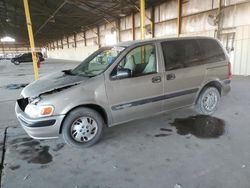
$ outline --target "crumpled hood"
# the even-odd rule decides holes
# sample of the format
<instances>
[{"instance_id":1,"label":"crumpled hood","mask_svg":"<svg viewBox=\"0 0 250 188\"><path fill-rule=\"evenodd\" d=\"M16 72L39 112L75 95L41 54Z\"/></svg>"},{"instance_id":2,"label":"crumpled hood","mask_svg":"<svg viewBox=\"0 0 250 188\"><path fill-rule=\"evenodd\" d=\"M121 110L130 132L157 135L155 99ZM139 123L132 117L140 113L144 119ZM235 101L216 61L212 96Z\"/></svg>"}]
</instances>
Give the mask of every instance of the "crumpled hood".
<instances>
[{"instance_id":1,"label":"crumpled hood","mask_svg":"<svg viewBox=\"0 0 250 188\"><path fill-rule=\"evenodd\" d=\"M59 90L65 88L72 87L70 86L78 85L80 82L85 81L89 79L88 77L78 76L70 75L66 75L66 74L62 72L58 72L44 77L38 80L33 82L27 86L23 89L21 95L26 98L27 97L36 97L40 95L48 92L52 92L55 90Z\"/></svg>"}]
</instances>

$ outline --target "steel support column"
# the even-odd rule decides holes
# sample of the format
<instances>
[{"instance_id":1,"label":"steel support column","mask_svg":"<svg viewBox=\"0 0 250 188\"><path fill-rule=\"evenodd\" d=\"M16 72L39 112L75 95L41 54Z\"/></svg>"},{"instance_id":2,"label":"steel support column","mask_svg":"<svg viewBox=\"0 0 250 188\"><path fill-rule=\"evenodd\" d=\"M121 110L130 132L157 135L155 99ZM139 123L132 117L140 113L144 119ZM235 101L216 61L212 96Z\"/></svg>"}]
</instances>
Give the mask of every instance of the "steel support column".
<instances>
[{"instance_id":1,"label":"steel support column","mask_svg":"<svg viewBox=\"0 0 250 188\"><path fill-rule=\"evenodd\" d=\"M216 38L219 39L220 39L221 27L221 22L222 14L221 16L222 4L222 0L219 0L219 5L217 13L217 29Z\"/></svg>"},{"instance_id":2,"label":"steel support column","mask_svg":"<svg viewBox=\"0 0 250 188\"><path fill-rule=\"evenodd\" d=\"M76 35L76 33L73 34L74 42L74 48L78 47L77 46Z\"/></svg>"},{"instance_id":3,"label":"steel support column","mask_svg":"<svg viewBox=\"0 0 250 188\"><path fill-rule=\"evenodd\" d=\"M155 36L155 7L153 6L151 10L151 26L152 38L156 37Z\"/></svg>"},{"instance_id":4,"label":"steel support column","mask_svg":"<svg viewBox=\"0 0 250 188\"><path fill-rule=\"evenodd\" d=\"M28 32L30 44L32 55L33 65L35 80L38 80L39 78L39 72L37 62L37 57L35 51L35 44L33 35L32 26L30 15L29 7L28 2L28 0L23 0L25 12L26 19Z\"/></svg>"},{"instance_id":5,"label":"steel support column","mask_svg":"<svg viewBox=\"0 0 250 188\"><path fill-rule=\"evenodd\" d=\"M100 35L100 29L98 25L97 26L97 36L98 48L102 47L101 46Z\"/></svg>"},{"instance_id":6,"label":"steel support column","mask_svg":"<svg viewBox=\"0 0 250 188\"><path fill-rule=\"evenodd\" d=\"M182 14L182 0L178 0L178 8L177 12L178 10L177 21L177 36L179 37L181 33L181 28Z\"/></svg>"},{"instance_id":7,"label":"steel support column","mask_svg":"<svg viewBox=\"0 0 250 188\"><path fill-rule=\"evenodd\" d=\"M119 18L116 22L118 32L117 35L117 42L120 42L121 40L121 33L120 24L120 20Z\"/></svg>"},{"instance_id":8,"label":"steel support column","mask_svg":"<svg viewBox=\"0 0 250 188\"><path fill-rule=\"evenodd\" d=\"M67 41L67 46L69 49L69 40L68 36L66 37Z\"/></svg>"},{"instance_id":9,"label":"steel support column","mask_svg":"<svg viewBox=\"0 0 250 188\"><path fill-rule=\"evenodd\" d=\"M135 40L135 15L133 11L132 14L132 39Z\"/></svg>"},{"instance_id":10,"label":"steel support column","mask_svg":"<svg viewBox=\"0 0 250 188\"><path fill-rule=\"evenodd\" d=\"M86 31L84 29L83 33L84 41L84 45L86 48L87 44L86 35Z\"/></svg>"},{"instance_id":11,"label":"steel support column","mask_svg":"<svg viewBox=\"0 0 250 188\"><path fill-rule=\"evenodd\" d=\"M144 39L145 29L144 27L145 23L145 0L140 0L140 25L141 35L141 39Z\"/></svg>"},{"instance_id":12,"label":"steel support column","mask_svg":"<svg viewBox=\"0 0 250 188\"><path fill-rule=\"evenodd\" d=\"M61 38L61 47L63 50L63 38Z\"/></svg>"}]
</instances>

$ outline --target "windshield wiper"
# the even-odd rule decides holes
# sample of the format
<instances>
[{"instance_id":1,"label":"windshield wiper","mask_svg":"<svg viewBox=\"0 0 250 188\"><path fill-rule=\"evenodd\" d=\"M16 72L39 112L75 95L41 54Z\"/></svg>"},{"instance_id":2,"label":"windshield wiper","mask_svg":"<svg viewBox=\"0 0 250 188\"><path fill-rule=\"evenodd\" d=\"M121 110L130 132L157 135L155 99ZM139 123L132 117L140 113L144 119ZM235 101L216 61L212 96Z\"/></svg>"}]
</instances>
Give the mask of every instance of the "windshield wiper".
<instances>
[{"instance_id":1,"label":"windshield wiper","mask_svg":"<svg viewBox=\"0 0 250 188\"><path fill-rule=\"evenodd\" d=\"M71 70L71 69L67 70L62 70L62 72L63 72L67 75L76 75L72 73Z\"/></svg>"}]
</instances>

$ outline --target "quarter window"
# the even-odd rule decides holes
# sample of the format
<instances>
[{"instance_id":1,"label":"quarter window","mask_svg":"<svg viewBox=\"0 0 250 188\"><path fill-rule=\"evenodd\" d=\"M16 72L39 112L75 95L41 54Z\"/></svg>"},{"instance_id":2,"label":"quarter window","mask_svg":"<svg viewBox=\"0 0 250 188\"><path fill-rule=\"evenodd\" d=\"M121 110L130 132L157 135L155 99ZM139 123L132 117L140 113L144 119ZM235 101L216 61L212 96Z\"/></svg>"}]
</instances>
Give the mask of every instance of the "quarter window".
<instances>
[{"instance_id":1,"label":"quarter window","mask_svg":"<svg viewBox=\"0 0 250 188\"><path fill-rule=\"evenodd\" d=\"M203 62L203 64L216 62L225 60L225 55L221 47L218 43L217 41L209 39L198 39L198 42L201 49L203 53L201 61Z\"/></svg>"}]
</instances>

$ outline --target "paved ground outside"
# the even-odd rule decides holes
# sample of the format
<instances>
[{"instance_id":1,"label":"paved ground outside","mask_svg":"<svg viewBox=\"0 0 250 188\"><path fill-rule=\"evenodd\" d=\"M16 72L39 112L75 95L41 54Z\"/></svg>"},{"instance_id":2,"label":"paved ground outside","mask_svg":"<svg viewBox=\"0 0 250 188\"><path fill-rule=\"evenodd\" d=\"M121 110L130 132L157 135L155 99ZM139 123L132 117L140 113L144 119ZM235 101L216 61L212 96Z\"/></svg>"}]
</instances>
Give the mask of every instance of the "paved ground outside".
<instances>
[{"instance_id":1,"label":"paved ground outside","mask_svg":"<svg viewBox=\"0 0 250 188\"><path fill-rule=\"evenodd\" d=\"M10 84L28 83L33 80L32 66L28 63L17 66L5 61L0 61L0 147L5 149L3 164L3 168L1 172L1 187L6 188L12 188L16 187L23 188L53 188L57 187L70 188L125 188L129 187L150 188L154 187L165 188L181 187L186 188L250 188L250 152L249 148L250 138L250 77L234 77L232 83L232 92L226 97L221 100L220 106L214 117L198 116L190 108L150 118L135 121L110 128L105 130L103 139L96 145L90 148L81 150L72 148L64 144L63 139L41 141L31 139L22 129L15 118L14 109L14 103L22 89L11 89ZM41 71L42 75L53 72L74 67L78 62L47 60L42 66ZM4 133L5 129L7 133L4 142Z\"/></svg>"}]
</instances>

